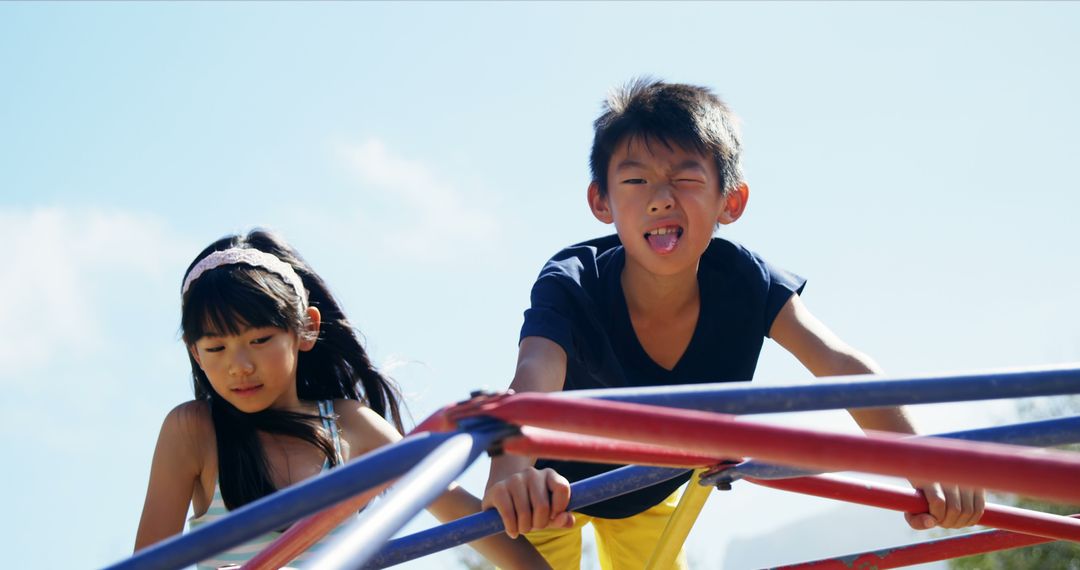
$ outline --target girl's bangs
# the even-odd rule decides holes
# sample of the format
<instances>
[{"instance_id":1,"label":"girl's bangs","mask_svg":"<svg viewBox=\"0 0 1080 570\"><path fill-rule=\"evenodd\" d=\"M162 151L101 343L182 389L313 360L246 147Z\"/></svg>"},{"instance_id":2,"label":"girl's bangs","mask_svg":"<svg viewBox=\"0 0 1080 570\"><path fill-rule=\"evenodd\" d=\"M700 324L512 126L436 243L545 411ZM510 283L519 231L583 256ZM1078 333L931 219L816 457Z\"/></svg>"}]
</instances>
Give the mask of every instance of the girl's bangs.
<instances>
[{"instance_id":1,"label":"girl's bangs","mask_svg":"<svg viewBox=\"0 0 1080 570\"><path fill-rule=\"evenodd\" d=\"M268 290L266 279L251 279L251 269L237 267L222 271L211 271L200 277L189 289L183 311L182 326L185 342L192 343L206 336L228 336L239 335L249 328L260 327L274 327L291 330L298 325L286 316L294 312L287 302L277 296L277 291Z\"/></svg>"}]
</instances>

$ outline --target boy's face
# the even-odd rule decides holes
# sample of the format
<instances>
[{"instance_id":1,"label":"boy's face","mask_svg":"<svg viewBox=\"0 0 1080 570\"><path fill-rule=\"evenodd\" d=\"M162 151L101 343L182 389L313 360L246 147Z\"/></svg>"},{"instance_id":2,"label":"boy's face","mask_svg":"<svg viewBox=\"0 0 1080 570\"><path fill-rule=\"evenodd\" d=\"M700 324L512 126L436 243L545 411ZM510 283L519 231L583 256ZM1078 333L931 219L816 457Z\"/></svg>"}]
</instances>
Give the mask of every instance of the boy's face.
<instances>
[{"instance_id":1,"label":"boy's face","mask_svg":"<svg viewBox=\"0 0 1080 570\"><path fill-rule=\"evenodd\" d=\"M594 215L604 223L613 223L626 251L628 263L634 263L657 275L673 275L686 272L696 273L697 263L711 240L715 224L733 222L741 213L747 196L745 185L723 196L720 189L720 178L713 160L698 153L658 141L637 137L618 143L608 166L608 193L601 198L596 182L589 187L589 199Z\"/></svg>"}]
</instances>

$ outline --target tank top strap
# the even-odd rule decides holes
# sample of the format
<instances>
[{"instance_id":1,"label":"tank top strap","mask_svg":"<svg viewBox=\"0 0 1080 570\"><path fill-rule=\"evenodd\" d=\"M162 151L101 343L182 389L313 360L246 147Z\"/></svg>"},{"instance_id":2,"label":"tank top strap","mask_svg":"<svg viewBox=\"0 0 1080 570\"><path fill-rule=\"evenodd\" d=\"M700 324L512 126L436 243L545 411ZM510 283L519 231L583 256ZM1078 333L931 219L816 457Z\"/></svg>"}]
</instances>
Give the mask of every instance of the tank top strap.
<instances>
[{"instance_id":1,"label":"tank top strap","mask_svg":"<svg viewBox=\"0 0 1080 570\"><path fill-rule=\"evenodd\" d=\"M340 435L337 422L337 417L334 410L333 400L322 400L317 402L319 413L323 426L330 434L334 446L336 458L338 465L344 464ZM328 468L328 464L323 467Z\"/></svg>"}]
</instances>

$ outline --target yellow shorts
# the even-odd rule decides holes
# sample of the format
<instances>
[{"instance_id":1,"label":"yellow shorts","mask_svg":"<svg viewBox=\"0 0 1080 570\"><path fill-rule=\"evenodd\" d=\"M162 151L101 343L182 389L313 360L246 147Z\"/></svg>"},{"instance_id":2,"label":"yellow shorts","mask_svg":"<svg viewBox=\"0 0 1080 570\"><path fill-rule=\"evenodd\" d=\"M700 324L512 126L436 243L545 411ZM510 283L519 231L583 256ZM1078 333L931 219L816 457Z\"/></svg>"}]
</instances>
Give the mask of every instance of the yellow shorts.
<instances>
[{"instance_id":1,"label":"yellow shorts","mask_svg":"<svg viewBox=\"0 0 1080 570\"><path fill-rule=\"evenodd\" d=\"M624 570L643 569L650 559L661 536L678 503L682 489L680 488L662 502L646 511L625 519L611 519L597 518L575 513L575 526L567 529L546 529L529 533L525 535L555 570L579 570L581 566L582 544L582 530L585 525L592 523L595 536L600 567L604 570ZM680 549L678 556L672 561L663 561L661 568L683 570L687 568L684 552Z\"/></svg>"}]
</instances>

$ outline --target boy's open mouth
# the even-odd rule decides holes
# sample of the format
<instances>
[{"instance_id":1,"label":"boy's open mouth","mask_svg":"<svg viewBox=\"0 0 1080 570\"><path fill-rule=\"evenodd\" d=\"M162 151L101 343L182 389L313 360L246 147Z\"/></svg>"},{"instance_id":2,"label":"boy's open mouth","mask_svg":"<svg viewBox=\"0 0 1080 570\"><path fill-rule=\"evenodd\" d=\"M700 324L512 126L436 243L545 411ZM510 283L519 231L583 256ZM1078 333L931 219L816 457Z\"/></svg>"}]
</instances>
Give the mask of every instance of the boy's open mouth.
<instances>
[{"instance_id":1,"label":"boy's open mouth","mask_svg":"<svg viewBox=\"0 0 1080 570\"><path fill-rule=\"evenodd\" d=\"M667 254L674 250L683 234L683 229L679 226L673 225L655 229L645 233L644 237L648 242L653 251L660 254Z\"/></svg>"}]
</instances>

